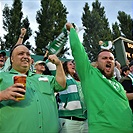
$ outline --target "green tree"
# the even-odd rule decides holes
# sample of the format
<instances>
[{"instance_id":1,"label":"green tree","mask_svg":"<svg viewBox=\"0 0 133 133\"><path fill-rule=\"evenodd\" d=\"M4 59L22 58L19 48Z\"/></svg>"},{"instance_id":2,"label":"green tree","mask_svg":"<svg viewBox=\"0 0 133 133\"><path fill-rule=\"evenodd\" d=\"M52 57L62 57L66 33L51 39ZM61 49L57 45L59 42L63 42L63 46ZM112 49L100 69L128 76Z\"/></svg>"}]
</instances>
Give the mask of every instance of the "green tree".
<instances>
[{"instance_id":1,"label":"green tree","mask_svg":"<svg viewBox=\"0 0 133 133\"><path fill-rule=\"evenodd\" d=\"M12 7L10 9L7 4L5 6L3 10L3 27L6 32L8 32L4 35L5 43L4 41L5 45L5 49L10 50L16 43L20 34L20 29L21 31L22 26L26 26L27 27L23 27L27 29L27 39L31 36L31 32L32 32L29 26L30 25L27 16L25 19L21 19L23 18L23 14L21 10L22 10L22 1L20 0L14 0L13 3ZM23 41L26 41L26 37L25 40Z\"/></svg>"},{"instance_id":2,"label":"green tree","mask_svg":"<svg viewBox=\"0 0 133 133\"><path fill-rule=\"evenodd\" d=\"M101 7L101 3L97 0L96 1L92 3L92 11L90 11L88 3L85 3L84 11L82 16L82 20L83 26L85 26L86 27L85 32L83 35L83 44L86 48L86 52L88 53L88 56L91 61L95 61L97 54L98 53L100 49L99 42L100 40L105 41L112 41L112 37L111 32L109 25L108 19L107 19L105 14L104 7Z\"/></svg>"},{"instance_id":3,"label":"green tree","mask_svg":"<svg viewBox=\"0 0 133 133\"><path fill-rule=\"evenodd\" d=\"M121 35L122 33L123 37L127 38L131 40L133 40L133 19L131 19L131 16L126 14L125 12L121 11L119 11L118 14L117 18L119 21L119 26L121 30Z\"/></svg>"},{"instance_id":4,"label":"green tree","mask_svg":"<svg viewBox=\"0 0 133 133\"><path fill-rule=\"evenodd\" d=\"M43 55L45 52L45 48L48 44L48 43L52 41L61 33L62 29L67 21L66 19L67 17L68 11L67 13L66 7L62 4L60 0L41 0L41 9L38 11L37 12L36 18L38 25L39 23L38 31L35 32L37 36L35 38L36 50L36 54L38 54Z\"/></svg>"},{"instance_id":5,"label":"green tree","mask_svg":"<svg viewBox=\"0 0 133 133\"><path fill-rule=\"evenodd\" d=\"M4 50L5 48L4 42L0 36L0 49Z\"/></svg>"},{"instance_id":6,"label":"green tree","mask_svg":"<svg viewBox=\"0 0 133 133\"><path fill-rule=\"evenodd\" d=\"M121 32L119 26L117 22L114 23L116 24L112 24L112 32L113 40L119 37L120 35L121 37Z\"/></svg>"}]
</instances>

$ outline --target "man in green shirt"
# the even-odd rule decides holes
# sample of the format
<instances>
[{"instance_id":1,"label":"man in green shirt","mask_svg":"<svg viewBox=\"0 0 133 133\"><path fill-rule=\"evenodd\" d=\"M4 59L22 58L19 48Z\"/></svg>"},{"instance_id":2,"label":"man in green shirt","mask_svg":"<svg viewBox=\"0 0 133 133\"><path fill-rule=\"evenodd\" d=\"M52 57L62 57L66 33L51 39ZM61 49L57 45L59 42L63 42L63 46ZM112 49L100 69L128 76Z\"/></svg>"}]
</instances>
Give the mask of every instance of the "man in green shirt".
<instances>
[{"instance_id":1,"label":"man in green shirt","mask_svg":"<svg viewBox=\"0 0 133 133\"><path fill-rule=\"evenodd\" d=\"M80 78L83 91L86 105L87 107L88 122L89 128L89 133L133 133L133 118L132 114L126 94L122 86L119 82L115 80L113 76L114 74L114 69L115 63L113 54L110 51L106 50L101 51L98 55L96 63L97 63L97 68L93 67L90 63L87 55L84 48L79 39L78 36L71 23L67 23L66 26L67 28L70 32L69 36L70 40L70 44L73 56L76 64L76 68L78 72Z\"/></svg>"},{"instance_id":2,"label":"man in green shirt","mask_svg":"<svg viewBox=\"0 0 133 133\"><path fill-rule=\"evenodd\" d=\"M14 133L49 133L47 132L53 133L57 133L58 131L58 114L54 92L63 90L66 86L66 81L64 72L62 66L61 62L55 55L51 55L49 56L49 60L56 65L56 73L55 77L46 75L48 76L33 73L29 71L31 60L30 54L28 48L21 44L20 45L16 45L11 52L10 58L11 62L12 68L10 71L6 72L1 72L0 75L0 133L5 133L9 132ZM25 87L22 84L18 83L14 84L13 77L16 75L23 75L21 74L27 75L26 84L26 92L23 88ZM20 97L24 96L18 92L24 92L25 94L25 99L20 101L15 98L16 97Z\"/></svg>"}]
</instances>

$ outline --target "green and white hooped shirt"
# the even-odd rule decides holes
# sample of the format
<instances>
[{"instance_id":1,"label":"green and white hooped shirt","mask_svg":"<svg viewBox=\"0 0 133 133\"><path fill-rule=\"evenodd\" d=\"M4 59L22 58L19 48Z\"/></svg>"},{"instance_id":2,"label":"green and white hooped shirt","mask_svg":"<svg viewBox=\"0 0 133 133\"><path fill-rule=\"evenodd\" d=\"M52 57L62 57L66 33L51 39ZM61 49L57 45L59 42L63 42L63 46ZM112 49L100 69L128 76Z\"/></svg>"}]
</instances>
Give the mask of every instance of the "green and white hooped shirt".
<instances>
[{"instance_id":1,"label":"green and white hooped shirt","mask_svg":"<svg viewBox=\"0 0 133 133\"><path fill-rule=\"evenodd\" d=\"M131 73L129 73L128 76L131 80L132 82L132 86L133 84L133 74Z\"/></svg>"},{"instance_id":2,"label":"green and white hooped shirt","mask_svg":"<svg viewBox=\"0 0 133 133\"><path fill-rule=\"evenodd\" d=\"M81 83L75 80L69 75L65 78L67 78L67 84L68 88L65 90L61 92L59 92L59 96L61 101L59 104L59 115L60 117L67 116L75 116L81 118L86 118L84 119L88 118L86 116L86 108L84 102L84 98L82 92Z\"/></svg>"}]
</instances>

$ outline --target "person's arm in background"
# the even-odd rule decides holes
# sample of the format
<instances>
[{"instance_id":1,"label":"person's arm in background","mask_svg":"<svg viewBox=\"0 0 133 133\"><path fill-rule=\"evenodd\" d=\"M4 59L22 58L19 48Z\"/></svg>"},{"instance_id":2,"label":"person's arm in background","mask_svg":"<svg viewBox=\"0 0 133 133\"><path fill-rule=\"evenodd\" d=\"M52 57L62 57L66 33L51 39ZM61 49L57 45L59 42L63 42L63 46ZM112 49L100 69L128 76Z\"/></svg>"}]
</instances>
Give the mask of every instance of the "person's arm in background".
<instances>
[{"instance_id":1,"label":"person's arm in background","mask_svg":"<svg viewBox=\"0 0 133 133\"><path fill-rule=\"evenodd\" d=\"M46 50L43 61L45 61L46 66L45 64L46 70L44 73L44 75L52 75L55 76L56 74L56 65L49 61L48 58L49 52L50 51ZM49 74L47 74L47 73L48 73Z\"/></svg>"},{"instance_id":2,"label":"person's arm in background","mask_svg":"<svg viewBox=\"0 0 133 133\"><path fill-rule=\"evenodd\" d=\"M20 34L17 42L16 45L18 44L22 44L23 42L24 37L26 33L26 29L25 28L21 28L21 34Z\"/></svg>"},{"instance_id":3,"label":"person's arm in background","mask_svg":"<svg viewBox=\"0 0 133 133\"><path fill-rule=\"evenodd\" d=\"M46 61L48 59L48 55L49 51L47 50L46 50L43 61Z\"/></svg>"},{"instance_id":4,"label":"person's arm in background","mask_svg":"<svg viewBox=\"0 0 133 133\"><path fill-rule=\"evenodd\" d=\"M50 59L48 60L52 62L52 63L56 65L56 75L55 76L56 80L58 83L59 84L64 88L66 87L66 77L64 72L63 67L61 62L56 55L49 55L48 59Z\"/></svg>"}]
</instances>

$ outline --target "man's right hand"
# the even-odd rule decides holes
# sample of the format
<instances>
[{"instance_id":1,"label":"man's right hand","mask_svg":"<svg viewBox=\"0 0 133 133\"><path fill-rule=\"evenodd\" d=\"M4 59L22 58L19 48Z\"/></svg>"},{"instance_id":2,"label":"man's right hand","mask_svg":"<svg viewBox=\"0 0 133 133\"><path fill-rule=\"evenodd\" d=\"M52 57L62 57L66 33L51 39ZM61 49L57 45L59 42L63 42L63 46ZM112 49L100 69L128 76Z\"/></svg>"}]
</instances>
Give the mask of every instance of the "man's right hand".
<instances>
[{"instance_id":1,"label":"man's right hand","mask_svg":"<svg viewBox=\"0 0 133 133\"><path fill-rule=\"evenodd\" d=\"M15 98L17 97L21 97L25 96L19 93L20 92L24 93L27 92L23 89L24 87L24 85L20 83L15 83L15 84L4 90L0 91L0 101L7 100L9 100L20 101Z\"/></svg>"},{"instance_id":2,"label":"man's right hand","mask_svg":"<svg viewBox=\"0 0 133 133\"><path fill-rule=\"evenodd\" d=\"M66 27L69 32L71 28L74 28L72 24L70 23L66 23Z\"/></svg>"}]
</instances>

